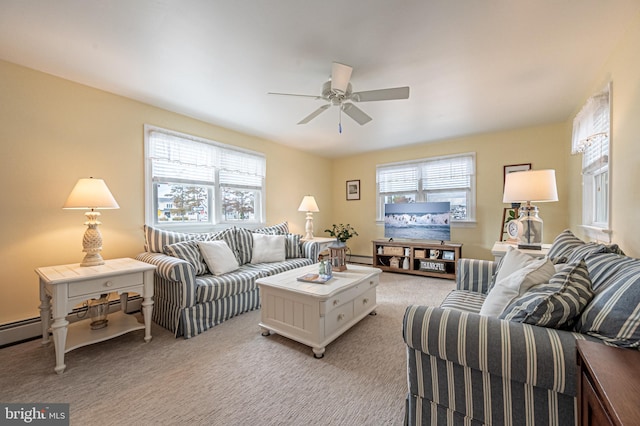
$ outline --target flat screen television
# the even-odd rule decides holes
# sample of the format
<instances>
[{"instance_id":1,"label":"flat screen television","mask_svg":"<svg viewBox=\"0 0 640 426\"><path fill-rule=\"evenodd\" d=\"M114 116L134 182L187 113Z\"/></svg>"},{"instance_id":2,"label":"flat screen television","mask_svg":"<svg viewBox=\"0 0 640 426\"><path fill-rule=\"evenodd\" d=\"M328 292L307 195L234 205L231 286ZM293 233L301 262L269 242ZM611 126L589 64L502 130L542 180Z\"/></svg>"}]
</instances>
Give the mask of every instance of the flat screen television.
<instances>
[{"instance_id":1,"label":"flat screen television","mask_svg":"<svg viewBox=\"0 0 640 426\"><path fill-rule=\"evenodd\" d=\"M385 204L384 228L385 238L402 239L422 239L427 240L450 241L450 202L427 202L425 203L399 203Z\"/></svg>"}]
</instances>

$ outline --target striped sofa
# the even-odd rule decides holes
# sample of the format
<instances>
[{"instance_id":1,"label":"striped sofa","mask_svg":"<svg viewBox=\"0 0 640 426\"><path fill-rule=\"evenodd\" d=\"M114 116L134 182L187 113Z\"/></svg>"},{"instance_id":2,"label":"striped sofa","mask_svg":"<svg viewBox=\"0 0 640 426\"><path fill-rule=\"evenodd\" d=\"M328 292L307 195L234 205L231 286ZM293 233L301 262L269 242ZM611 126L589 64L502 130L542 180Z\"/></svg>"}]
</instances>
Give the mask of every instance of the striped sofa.
<instances>
[{"instance_id":1,"label":"striped sofa","mask_svg":"<svg viewBox=\"0 0 640 426\"><path fill-rule=\"evenodd\" d=\"M234 316L258 308L260 304L259 291L256 283L256 279L315 263L319 253L319 244L300 241L300 235L289 234L287 222L280 224L255 230L234 227L215 233L181 233L167 231L145 226L145 252L138 255L136 259L155 265L153 321L180 336L191 338ZM216 276L209 272L199 255L197 247L189 251L189 242L224 240L235 255L240 266L237 270ZM250 263L252 255L252 236L253 232L286 236L286 257L284 261L254 264Z\"/></svg>"},{"instance_id":2,"label":"striped sofa","mask_svg":"<svg viewBox=\"0 0 640 426\"><path fill-rule=\"evenodd\" d=\"M403 335L407 348L408 393L406 400L405 425L572 425L577 423L577 377L576 340L583 339L636 349L640 347L640 260L624 256L616 246L600 247L583 245L573 258L586 267L593 294L571 329L555 329L478 314L499 266L491 261L460 258L456 289L449 294L440 307L410 306L406 309L403 326ZM561 262L559 254L554 260Z\"/></svg>"}]
</instances>

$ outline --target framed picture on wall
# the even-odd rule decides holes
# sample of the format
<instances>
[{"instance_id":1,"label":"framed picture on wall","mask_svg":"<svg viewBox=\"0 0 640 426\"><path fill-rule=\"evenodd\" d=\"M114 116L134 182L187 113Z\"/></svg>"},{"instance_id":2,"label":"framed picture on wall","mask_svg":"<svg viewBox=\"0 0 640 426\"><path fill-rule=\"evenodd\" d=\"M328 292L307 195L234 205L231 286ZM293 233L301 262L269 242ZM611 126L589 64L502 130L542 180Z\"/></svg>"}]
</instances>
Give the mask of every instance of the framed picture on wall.
<instances>
[{"instance_id":1,"label":"framed picture on wall","mask_svg":"<svg viewBox=\"0 0 640 426\"><path fill-rule=\"evenodd\" d=\"M348 180L350 181L346 181L346 200L360 200L360 180Z\"/></svg>"},{"instance_id":2,"label":"framed picture on wall","mask_svg":"<svg viewBox=\"0 0 640 426\"><path fill-rule=\"evenodd\" d=\"M504 189L504 184L506 180L506 175L510 173L521 171L526 171L531 170L532 163L523 163L521 164L507 165L503 166L503 187Z\"/></svg>"}]
</instances>

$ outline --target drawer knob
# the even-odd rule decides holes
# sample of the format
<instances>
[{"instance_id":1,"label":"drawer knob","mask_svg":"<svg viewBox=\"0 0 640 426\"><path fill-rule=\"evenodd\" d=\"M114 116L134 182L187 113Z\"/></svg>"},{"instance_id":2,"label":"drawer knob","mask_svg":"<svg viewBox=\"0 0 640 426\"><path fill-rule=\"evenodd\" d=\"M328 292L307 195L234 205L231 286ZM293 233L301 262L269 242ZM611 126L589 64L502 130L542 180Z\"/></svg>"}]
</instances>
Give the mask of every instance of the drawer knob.
<instances>
[{"instance_id":1,"label":"drawer knob","mask_svg":"<svg viewBox=\"0 0 640 426\"><path fill-rule=\"evenodd\" d=\"M368 298L364 298L363 300L363 304L365 304L365 305L369 303L369 299Z\"/></svg>"},{"instance_id":2,"label":"drawer knob","mask_svg":"<svg viewBox=\"0 0 640 426\"><path fill-rule=\"evenodd\" d=\"M337 299L333 301L333 305L335 306L339 304L339 300Z\"/></svg>"},{"instance_id":3,"label":"drawer knob","mask_svg":"<svg viewBox=\"0 0 640 426\"><path fill-rule=\"evenodd\" d=\"M111 281L107 281L105 284L106 287L111 287L113 286L113 282Z\"/></svg>"},{"instance_id":4,"label":"drawer knob","mask_svg":"<svg viewBox=\"0 0 640 426\"><path fill-rule=\"evenodd\" d=\"M338 315L337 319L338 321L342 321L344 319L345 315L341 313L341 314Z\"/></svg>"}]
</instances>

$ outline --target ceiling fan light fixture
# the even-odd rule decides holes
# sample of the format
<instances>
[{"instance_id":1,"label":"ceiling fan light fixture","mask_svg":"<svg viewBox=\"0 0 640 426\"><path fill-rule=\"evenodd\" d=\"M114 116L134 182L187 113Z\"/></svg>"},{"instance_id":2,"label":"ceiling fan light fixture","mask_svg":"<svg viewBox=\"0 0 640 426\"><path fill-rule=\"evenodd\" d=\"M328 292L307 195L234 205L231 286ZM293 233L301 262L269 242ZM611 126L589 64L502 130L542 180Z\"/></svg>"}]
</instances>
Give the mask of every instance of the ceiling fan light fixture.
<instances>
[{"instance_id":1,"label":"ceiling fan light fixture","mask_svg":"<svg viewBox=\"0 0 640 426\"><path fill-rule=\"evenodd\" d=\"M341 118L341 113L343 112L359 124L364 125L373 119L352 103L346 101L359 102L363 102L378 101L400 99L409 99L409 86L358 92L353 92L350 80L353 68L344 64L333 62L331 79L325 82L322 87L321 96L268 92L269 94L291 96L306 97L325 100L327 103L316 110L297 123L300 124L306 124L331 106L337 106L340 108L339 115L339 132L342 133Z\"/></svg>"}]
</instances>

